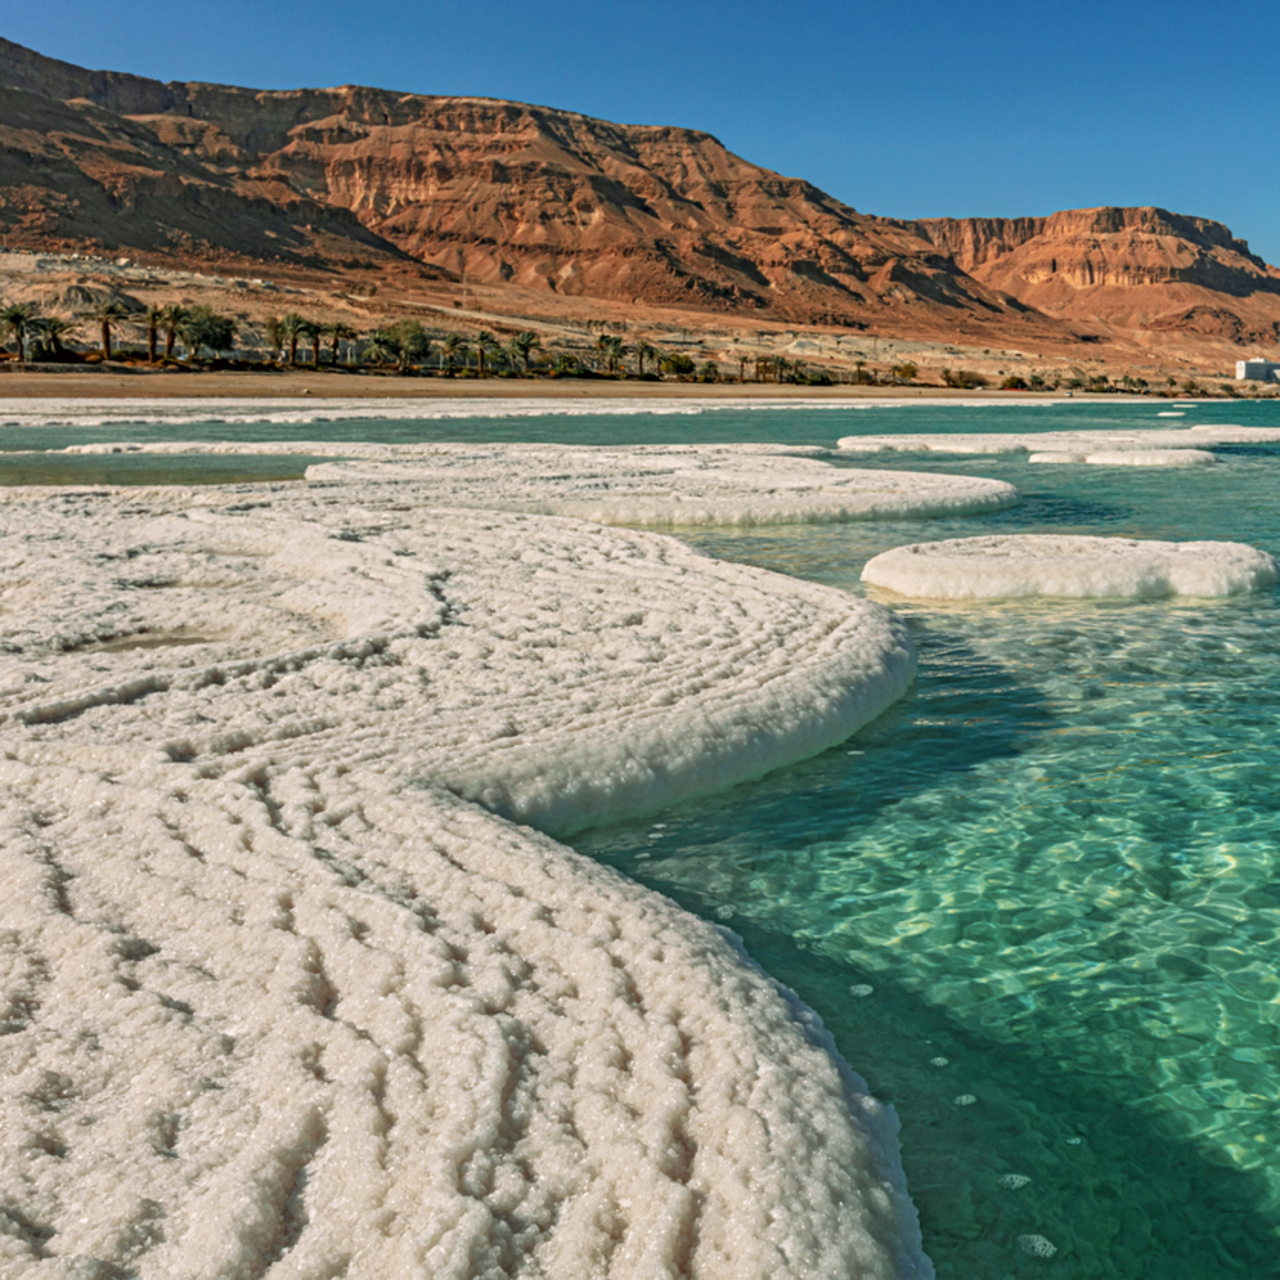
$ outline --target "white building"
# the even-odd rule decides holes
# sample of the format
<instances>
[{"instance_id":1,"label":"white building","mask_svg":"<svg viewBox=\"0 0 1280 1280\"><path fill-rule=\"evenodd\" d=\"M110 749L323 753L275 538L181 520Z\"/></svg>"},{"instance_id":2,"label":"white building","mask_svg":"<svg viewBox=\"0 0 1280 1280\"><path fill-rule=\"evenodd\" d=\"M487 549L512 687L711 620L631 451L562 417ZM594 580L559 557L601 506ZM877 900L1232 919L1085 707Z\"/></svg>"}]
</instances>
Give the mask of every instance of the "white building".
<instances>
[{"instance_id":1,"label":"white building","mask_svg":"<svg viewBox=\"0 0 1280 1280\"><path fill-rule=\"evenodd\" d=\"M1280 369L1280 363L1268 361L1259 357L1253 359L1238 361L1236 365L1236 380L1248 380L1269 381L1278 380L1275 375Z\"/></svg>"}]
</instances>

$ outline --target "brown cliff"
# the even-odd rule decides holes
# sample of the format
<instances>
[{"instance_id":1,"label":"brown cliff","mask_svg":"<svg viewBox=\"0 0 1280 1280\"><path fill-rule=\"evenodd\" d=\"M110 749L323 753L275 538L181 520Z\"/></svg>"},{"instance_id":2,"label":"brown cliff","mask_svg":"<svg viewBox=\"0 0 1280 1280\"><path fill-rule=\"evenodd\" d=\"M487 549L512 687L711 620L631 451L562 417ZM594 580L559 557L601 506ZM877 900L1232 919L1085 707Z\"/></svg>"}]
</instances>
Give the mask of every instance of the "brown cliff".
<instances>
[{"instance_id":1,"label":"brown cliff","mask_svg":"<svg viewBox=\"0 0 1280 1280\"><path fill-rule=\"evenodd\" d=\"M1207 338L1239 346L1272 345L1280 334L1280 272L1255 255L1220 222L1174 214L1160 208L1103 208L1058 212L1047 218L931 219L912 224L962 269L994 290L1004 291L1049 316L1149 341L1161 341L1156 335L1185 335L1186 339Z\"/></svg>"},{"instance_id":2,"label":"brown cliff","mask_svg":"<svg viewBox=\"0 0 1280 1280\"><path fill-rule=\"evenodd\" d=\"M424 96L359 87L266 91L199 83L163 83L123 73L85 70L0 40L0 234L12 248L88 248L184 264L239 264L257 271L309 268L347 282L372 268L430 289L442 281L557 300L556 308L589 313L589 302L851 328L875 334L1069 355L1085 337L1126 359L1144 349L1222 360L1242 347L1272 344L1280 333L1280 276L1220 224L1154 209L1082 209L1041 218L898 221L862 214L805 182L752 165L706 133L684 128L616 124L569 112L499 100Z\"/></svg>"},{"instance_id":3,"label":"brown cliff","mask_svg":"<svg viewBox=\"0 0 1280 1280\"><path fill-rule=\"evenodd\" d=\"M85 71L0 40L0 143L0 222L11 243L37 248L60 241L94 241L107 250L308 262L341 268L359 259L404 255L461 279L623 302L689 307L889 331L964 332L992 340L987 331L1014 329L1030 338L1053 339L1061 328L975 282L911 226L860 214L802 180L784 177L735 156L710 135L685 128L617 125L570 112L503 101L410 95L358 87L276 92L203 84L166 84L120 73Z\"/></svg>"}]
</instances>

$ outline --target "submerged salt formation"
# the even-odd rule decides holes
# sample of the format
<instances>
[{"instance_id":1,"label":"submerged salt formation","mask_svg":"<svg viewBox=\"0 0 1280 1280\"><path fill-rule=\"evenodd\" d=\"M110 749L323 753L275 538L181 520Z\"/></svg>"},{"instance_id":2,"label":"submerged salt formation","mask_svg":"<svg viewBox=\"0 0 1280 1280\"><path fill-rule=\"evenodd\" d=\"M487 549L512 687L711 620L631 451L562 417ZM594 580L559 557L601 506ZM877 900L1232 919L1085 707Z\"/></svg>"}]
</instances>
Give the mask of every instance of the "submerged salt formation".
<instances>
[{"instance_id":1,"label":"submerged salt formation","mask_svg":"<svg viewBox=\"0 0 1280 1280\"><path fill-rule=\"evenodd\" d=\"M1170 596L1225 597L1274 587L1278 579L1277 563L1269 554L1241 544L1218 542L1179 543L1092 536L1040 535L1009 535L965 538L898 547L872 558L863 569L862 581L908 597L943 600L1022 598L1034 596L1151 599Z\"/></svg>"},{"instance_id":2,"label":"submerged salt formation","mask_svg":"<svg viewBox=\"0 0 1280 1280\"><path fill-rule=\"evenodd\" d=\"M582 447L551 444L342 445L330 442L277 445L178 443L72 446L71 453L117 452L239 454L282 452L337 455L347 460L310 466L306 477L313 485L396 484L414 487L434 504L566 516L603 523L665 527L717 524L746 525L985 514L1019 503L1018 489L1005 482L976 477L835 467L823 460L830 452L816 447L724 445Z\"/></svg>"},{"instance_id":3,"label":"submerged salt formation","mask_svg":"<svg viewBox=\"0 0 1280 1280\"><path fill-rule=\"evenodd\" d=\"M845 452L935 452L957 454L1056 453L1083 455L1105 452L1150 451L1200 448L1212 444L1247 444L1280 445L1280 428L1249 427L1226 424L1199 424L1189 427L1080 430L1053 431L1037 433L953 433L849 436L839 439L838 448Z\"/></svg>"},{"instance_id":4,"label":"submerged salt formation","mask_svg":"<svg viewBox=\"0 0 1280 1280\"><path fill-rule=\"evenodd\" d=\"M1108 466L1155 467L1194 467L1212 465L1217 461L1216 455L1206 450L1180 448L1149 450L1107 450L1084 453L1056 452L1033 452L1027 459L1028 463L1047 464L1076 464Z\"/></svg>"},{"instance_id":5,"label":"submerged salt formation","mask_svg":"<svg viewBox=\"0 0 1280 1280\"><path fill-rule=\"evenodd\" d=\"M0 1252L5 1276L129 1274L149 1280L179 1276L507 1277L929 1277L897 1159L894 1117L838 1059L816 1019L749 963L725 935L654 894L479 805L559 829L729 783L837 741L903 692L914 664L904 629L885 611L832 590L714 561L665 538L530 516L426 511L403 487L209 491L198 509L181 493L11 495L0 506L5 596L0 722L3 1026L0 1042Z\"/></svg>"}]
</instances>

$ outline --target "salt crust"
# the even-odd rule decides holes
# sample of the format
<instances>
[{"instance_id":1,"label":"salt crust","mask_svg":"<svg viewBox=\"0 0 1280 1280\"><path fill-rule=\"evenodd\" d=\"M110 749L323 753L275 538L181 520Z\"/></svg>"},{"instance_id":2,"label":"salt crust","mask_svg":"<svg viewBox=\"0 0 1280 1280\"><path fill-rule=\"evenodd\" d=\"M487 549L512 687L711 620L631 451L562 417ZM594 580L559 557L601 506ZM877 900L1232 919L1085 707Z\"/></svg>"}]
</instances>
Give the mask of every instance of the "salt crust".
<instances>
[{"instance_id":1,"label":"salt crust","mask_svg":"<svg viewBox=\"0 0 1280 1280\"><path fill-rule=\"evenodd\" d=\"M10 491L1 507L6 655L0 665L0 993L0 1272L16 1276L463 1278L930 1277L898 1163L894 1117L839 1060L816 1018L743 958L730 936L592 862L461 797L554 828L732 782L836 741L904 691L914 662L903 627L882 609L832 590L709 559L666 538L543 518L457 510L432 516L408 487L358 484L313 492L282 486L188 495Z\"/></svg>"},{"instance_id":2,"label":"salt crust","mask_svg":"<svg viewBox=\"0 0 1280 1280\"><path fill-rule=\"evenodd\" d=\"M1037 433L955 433L847 436L839 439L838 448L845 452L937 452L957 454L1043 453L1047 452L1086 455L1109 451L1184 449L1213 444L1280 444L1280 428L1247 427L1227 424L1197 424L1189 427L1056 431Z\"/></svg>"},{"instance_id":3,"label":"salt crust","mask_svg":"<svg viewBox=\"0 0 1280 1280\"><path fill-rule=\"evenodd\" d=\"M431 504L568 516L609 524L673 527L725 524L745 526L774 524L984 514L1018 504L1019 490L1006 482L976 477L835 467L822 460L832 455L822 448L757 445L578 447L543 444L477 445L344 445L327 442L262 445L171 443L72 446L66 453L294 453L343 456L352 460L313 465L306 473L311 484L394 483L415 487Z\"/></svg>"},{"instance_id":4,"label":"salt crust","mask_svg":"<svg viewBox=\"0 0 1280 1280\"><path fill-rule=\"evenodd\" d=\"M1270 555L1241 544L1218 542L1178 543L1092 536L1011 535L966 538L898 547L874 557L864 568L861 580L908 597L945 600L1019 598L1038 596L1149 599L1171 596L1225 597L1273 587L1278 580L1277 563Z\"/></svg>"},{"instance_id":5,"label":"salt crust","mask_svg":"<svg viewBox=\"0 0 1280 1280\"><path fill-rule=\"evenodd\" d=\"M1032 453L1026 460L1030 463L1057 464L1078 464L1112 466L1159 467L1193 467L1216 464L1218 457L1209 451L1183 448L1148 450L1111 450L1088 453L1044 452Z\"/></svg>"},{"instance_id":6,"label":"salt crust","mask_svg":"<svg viewBox=\"0 0 1280 1280\"><path fill-rule=\"evenodd\" d=\"M295 423L364 420L435 420L446 419L655 414L694 416L715 411L828 410L840 411L925 406L929 403L892 400L768 398L722 396L695 400L684 397L577 397L568 389L565 398L478 396L449 398L363 397L214 397L192 398L135 397L95 400L90 397L42 398L0 397L0 426L72 425L90 427L136 423L171 425L185 423ZM986 400L947 401L949 407L991 407ZM1052 402L1007 400L1001 404L1050 407Z\"/></svg>"}]
</instances>

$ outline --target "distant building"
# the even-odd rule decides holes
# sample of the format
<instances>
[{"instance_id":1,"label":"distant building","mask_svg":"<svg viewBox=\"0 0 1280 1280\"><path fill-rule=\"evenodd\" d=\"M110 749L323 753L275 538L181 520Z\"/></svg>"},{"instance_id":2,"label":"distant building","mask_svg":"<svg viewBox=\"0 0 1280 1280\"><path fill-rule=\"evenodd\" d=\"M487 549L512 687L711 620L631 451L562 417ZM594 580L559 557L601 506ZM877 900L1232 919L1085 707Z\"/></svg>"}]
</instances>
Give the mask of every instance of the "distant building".
<instances>
[{"instance_id":1,"label":"distant building","mask_svg":"<svg viewBox=\"0 0 1280 1280\"><path fill-rule=\"evenodd\" d=\"M1260 358L1238 361L1236 365L1236 380L1250 380L1267 381L1280 380L1276 378L1277 371L1280 371L1280 363L1270 361Z\"/></svg>"}]
</instances>

